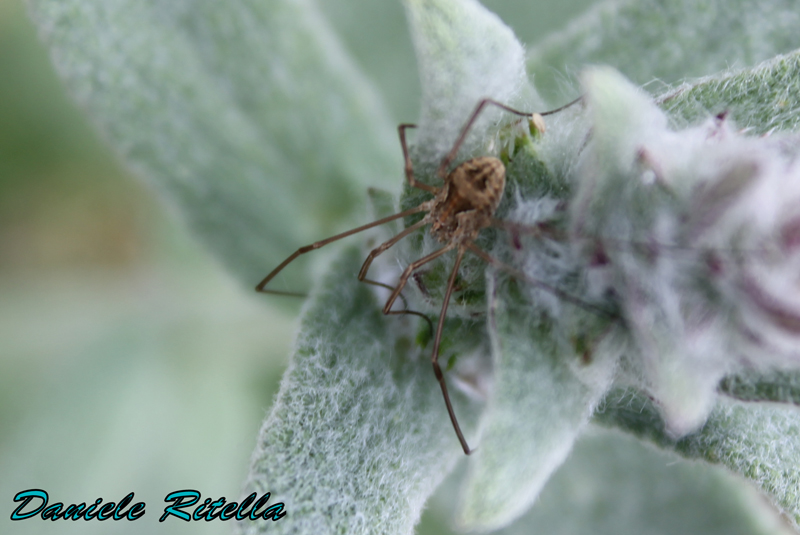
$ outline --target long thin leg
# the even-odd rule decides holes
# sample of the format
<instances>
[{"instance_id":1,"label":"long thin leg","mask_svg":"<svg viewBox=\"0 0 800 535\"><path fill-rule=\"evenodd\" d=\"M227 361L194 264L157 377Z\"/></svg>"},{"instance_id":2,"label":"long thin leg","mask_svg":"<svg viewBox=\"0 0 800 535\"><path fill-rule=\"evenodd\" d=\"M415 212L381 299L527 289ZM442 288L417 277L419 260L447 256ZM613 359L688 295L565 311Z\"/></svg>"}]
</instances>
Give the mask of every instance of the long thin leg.
<instances>
[{"instance_id":1,"label":"long thin leg","mask_svg":"<svg viewBox=\"0 0 800 535\"><path fill-rule=\"evenodd\" d=\"M513 114L524 117L532 117L535 113L520 111L512 108L495 100L486 98L480 101L462 130L450 151L442 161L436 173L443 181L447 173L447 169L454 160L469 131L480 114L487 105L491 104ZM582 96L577 99L557 109L544 112L539 114L543 116L554 114L579 102L584 98Z\"/></svg>"},{"instance_id":2,"label":"long thin leg","mask_svg":"<svg viewBox=\"0 0 800 535\"><path fill-rule=\"evenodd\" d=\"M450 243L444 247L435 251L428 255L409 264L405 269L398 280L398 284L395 288L384 306L383 311L384 314L388 314L394 302L406 284L411 274L417 269L426 263L430 262L456 247L457 243Z\"/></svg>"},{"instance_id":3,"label":"long thin leg","mask_svg":"<svg viewBox=\"0 0 800 535\"><path fill-rule=\"evenodd\" d=\"M584 94L574 100L558 108L553 109L545 112L541 112L539 115L544 116L551 115L557 113L574 105L584 100Z\"/></svg>"},{"instance_id":4,"label":"long thin leg","mask_svg":"<svg viewBox=\"0 0 800 535\"><path fill-rule=\"evenodd\" d=\"M557 296L563 300L590 311L614 319L618 319L618 316L612 312L603 308L584 301L562 290L543 281L535 279L527 275L523 272L491 256L471 242L468 242L464 245L472 252L491 265L510 274L515 277L530 284L546 290Z\"/></svg>"},{"instance_id":5,"label":"long thin leg","mask_svg":"<svg viewBox=\"0 0 800 535\"><path fill-rule=\"evenodd\" d=\"M370 279L364 279L359 282L362 282L389 290L390 292L394 290L394 287L388 284L377 281ZM408 308L408 304L404 296L402 294L398 295L403 303L403 308L405 312ZM396 313L402 313L403 311L399 311Z\"/></svg>"},{"instance_id":6,"label":"long thin leg","mask_svg":"<svg viewBox=\"0 0 800 535\"><path fill-rule=\"evenodd\" d=\"M427 209L427 202L416 207L372 222L314 243L300 248L287 258L272 271L255 287L256 291L269 294L279 295L298 296L302 297L306 294L296 292L273 290L268 290L264 287L290 263L299 256L306 253L320 248L328 244L338 240L360 232L386 223Z\"/></svg>"},{"instance_id":7,"label":"long thin leg","mask_svg":"<svg viewBox=\"0 0 800 535\"><path fill-rule=\"evenodd\" d=\"M474 110L472 114L466 123L450 151L442 161L436 173L443 181L447 173L447 169L456 157L458 152L468 133L480 114L488 104L494 105L504 110L517 115L525 117L529 117L533 115L532 113L524 112L511 108L497 101L487 98L480 101Z\"/></svg>"},{"instance_id":8,"label":"long thin leg","mask_svg":"<svg viewBox=\"0 0 800 535\"><path fill-rule=\"evenodd\" d=\"M449 416L455 431L465 454L469 455L472 451L469 447L467 442L461 430L452 406L444 376L438 362L439 355L439 351L445 318L455 281L461 261L465 252L465 246L461 244L458 248L456 260L449 278L435 335L431 360L435 376L440 385Z\"/></svg>"},{"instance_id":9,"label":"long thin leg","mask_svg":"<svg viewBox=\"0 0 800 535\"><path fill-rule=\"evenodd\" d=\"M405 298L402 294L398 295L403 302L403 309L395 311L391 310L385 313L387 315L412 315L417 316L425 320L429 327L431 337L434 329L431 319L423 313L408 309L408 305ZM360 282L380 287L393 291L394 287L384 283L365 278Z\"/></svg>"},{"instance_id":10,"label":"long thin leg","mask_svg":"<svg viewBox=\"0 0 800 535\"><path fill-rule=\"evenodd\" d=\"M358 281L364 281L370 266L374 259L405 237L428 223L424 219L411 226L406 228L395 236L380 245L371 251L363 263L358 276Z\"/></svg>"},{"instance_id":11,"label":"long thin leg","mask_svg":"<svg viewBox=\"0 0 800 535\"><path fill-rule=\"evenodd\" d=\"M406 140L405 131L408 128L416 128L417 125L408 123L398 125L398 129L404 160L404 168L407 180L410 186L419 189L435 194L438 192L438 188L424 183L418 182L415 178L413 172L413 166L410 158Z\"/></svg>"},{"instance_id":12,"label":"long thin leg","mask_svg":"<svg viewBox=\"0 0 800 535\"><path fill-rule=\"evenodd\" d=\"M398 234L380 245L371 251L365 260L358 275L358 280L370 284L388 289L394 293L395 288L386 284L366 278L366 276L373 260L378 256L390 248L402 239L428 223L424 219L409 227L408 227ZM398 293L399 297L403 300L404 309L397 311L387 310L384 308L383 313L387 315L399 315L403 314L419 316L425 320L428 324L433 335L433 325L431 319L426 315L418 311L408 310L408 306L406 301L402 294ZM391 300L393 305L393 303L396 298Z\"/></svg>"}]
</instances>

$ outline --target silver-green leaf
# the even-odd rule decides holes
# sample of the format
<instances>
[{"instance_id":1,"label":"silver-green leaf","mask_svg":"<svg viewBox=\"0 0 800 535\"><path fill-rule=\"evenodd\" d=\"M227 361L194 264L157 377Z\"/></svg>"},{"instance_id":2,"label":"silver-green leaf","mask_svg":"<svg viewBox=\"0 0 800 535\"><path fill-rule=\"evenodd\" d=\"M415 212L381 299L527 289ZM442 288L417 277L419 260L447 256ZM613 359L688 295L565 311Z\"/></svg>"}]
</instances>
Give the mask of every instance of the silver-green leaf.
<instances>
[{"instance_id":1,"label":"silver-green leaf","mask_svg":"<svg viewBox=\"0 0 800 535\"><path fill-rule=\"evenodd\" d=\"M722 467L699 462L687 462L674 452L657 449L629 434L590 425L577 441L567 460L555 473L529 511L510 526L494 532L498 535L525 535L543 533L550 535L573 535L577 533L591 533L595 535L640 535L644 533L663 535L683 535L689 533L707 535L787 535L793 532L751 484ZM458 470L443 485L431 500L432 516L450 516L451 496L456 493L459 480ZM435 530L423 521L419 535L443 535L451 531Z\"/></svg>"},{"instance_id":2,"label":"silver-green leaf","mask_svg":"<svg viewBox=\"0 0 800 535\"><path fill-rule=\"evenodd\" d=\"M653 405L646 397L628 390L611 391L595 416L595 421L603 425L617 427L690 459L696 459L723 466L753 482L783 514L796 530L800 525L800 445L797 440L800 430L800 411L795 407L783 405L744 403L722 398L717 404L702 429L677 441L668 434Z\"/></svg>"},{"instance_id":3,"label":"silver-green leaf","mask_svg":"<svg viewBox=\"0 0 800 535\"><path fill-rule=\"evenodd\" d=\"M210 250L247 285L253 285L273 266L301 244L324 236L330 225L352 217L353 210L363 199L364 185L395 184L401 162L391 124L377 94L343 50L311 0L233 0L222 2L210 0L29 0L30 11L58 69L78 103L86 110L112 148L136 171L166 197ZM298 270L286 274L288 285L297 286L302 279Z\"/></svg>"},{"instance_id":4,"label":"silver-green leaf","mask_svg":"<svg viewBox=\"0 0 800 535\"><path fill-rule=\"evenodd\" d=\"M637 84L648 84L655 81L671 84L687 78L703 76L728 68L743 68L766 60L777 54L788 52L800 46L800 35L797 31L800 21L800 13L794 0L612 0L599 3L562 30L547 37L529 50L528 69L531 74L535 74L537 87L548 95L557 94L560 81L553 70L573 76L586 64L605 64L615 67ZM659 92L657 84L653 90Z\"/></svg>"},{"instance_id":5,"label":"silver-green leaf","mask_svg":"<svg viewBox=\"0 0 800 535\"><path fill-rule=\"evenodd\" d=\"M766 373L758 373L754 371L748 373L741 373L724 378L719 387L720 392L738 400L760 402L768 401L800 405L800 372L780 371L774 371Z\"/></svg>"},{"instance_id":6,"label":"silver-green leaf","mask_svg":"<svg viewBox=\"0 0 800 535\"><path fill-rule=\"evenodd\" d=\"M506 104L519 106L523 109L540 109L538 98L529 83L525 71L524 50L510 29L496 16L474 0L405 0L412 37L416 52L422 87L422 107L416 144L421 163L437 163L449 151L473 109L482 98L491 98ZM466 153L476 148L492 119L498 117L497 109L488 109L472 131L464 146Z\"/></svg>"},{"instance_id":7,"label":"silver-green leaf","mask_svg":"<svg viewBox=\"0 0 800 535\"><path fill-rule=\"evenodd\" d=\"M456 521L463 529L489 531L506 526L528 510L552 474L568 456L573 444L611 380L614 363L608 359L590 364L582 362L581 355L564 340L563 325L559 325L535 307L516 304L506 296L500 299L493 283L489 289L489 322L495 368L492 391L481 421L481 439L479 447L470 460Z\"/></svg>"},{"instance_id":8,"label":"silver-green leaf","mask_svg":"<svg viewBox=\"0 0 800 535\"><path fill-rule=\"evenodd\" d=\"M239 523L240 533L294 533L411 534L429 495L463 455L454 436L425 348L417 347L414 338L420 319L384 316L371 288L355 279L363 253L350 249L331 269L306 309L295 351L270 415L262 426L245 492L272 492L273 502L284 502L287 516L276 522ZM476 404L467 402L464 396L453 391L453 400L467 433L474 427Z\"/></svg>"},{"instance_id":9,"label":"silver-green leaf","mask_svg":"<svg viewBox=\"0 0 800 535\"><path fill-rule=\"evenodd\" d=\"M800 128L800 49L785 55L775 57L752 68L715 75L682 85L659 97L658 102L674 123L681 125L695 124L710 116L726 112L738 127L747 129L750 134L767 134L777 132L797 132Z\"/></svg>"}]
</instances>

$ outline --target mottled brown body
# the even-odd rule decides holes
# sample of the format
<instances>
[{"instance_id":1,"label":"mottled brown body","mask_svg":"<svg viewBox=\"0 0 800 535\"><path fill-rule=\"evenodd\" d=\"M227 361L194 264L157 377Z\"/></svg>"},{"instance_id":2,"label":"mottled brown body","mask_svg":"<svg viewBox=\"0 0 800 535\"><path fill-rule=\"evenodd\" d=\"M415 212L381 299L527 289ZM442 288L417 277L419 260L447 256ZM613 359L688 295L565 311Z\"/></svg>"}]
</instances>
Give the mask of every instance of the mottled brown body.
<instances>
[{"instance_id":1,"label":"mottled brown body","mask_svg":"<svg viewBox=\"0 0 800 535\"><path fill-rule=\"evenodd\" d=\"M447 175L443 185L437 192L429 213L425 218L431 225L430 234L442 243L456 242L460 244L476 238L481 229L490 226L494 214L502 198L505 185L505 167L499 159L492 157L479 157L463 162Z\"/></svg>"}]
</instances>

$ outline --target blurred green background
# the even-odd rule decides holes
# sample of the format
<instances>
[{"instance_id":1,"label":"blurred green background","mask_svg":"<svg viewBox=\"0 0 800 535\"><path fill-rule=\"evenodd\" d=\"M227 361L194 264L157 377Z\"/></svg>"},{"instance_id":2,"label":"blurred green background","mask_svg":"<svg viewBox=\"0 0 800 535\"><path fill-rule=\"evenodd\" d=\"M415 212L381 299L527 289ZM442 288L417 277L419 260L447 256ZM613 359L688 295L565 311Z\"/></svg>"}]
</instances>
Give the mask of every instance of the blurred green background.
<instances>
[{"instance_id":1,"label":"blurred green background","mask_svg":"<svg viewBox=\"0 0 800 535\"><path fill-rule=\"evenodd\" d=\"M0 498L0 533L228 533L231 526L217 522L157 522L166 493L186 488L197 489L204 497L236 499L246 474L258 427L275 392L288 355L295 321L291 315L270 309L248 289L237 286L187 234L179 221L137 180L129 174L94 132L85 116L70 102L19 0L0 0ZM136 522L45 523L39 519L10 522L14 494L33 487L48 490L52 502L117 501L130 492L147 504L147 516Z\"/></svg>"}]
</instances>

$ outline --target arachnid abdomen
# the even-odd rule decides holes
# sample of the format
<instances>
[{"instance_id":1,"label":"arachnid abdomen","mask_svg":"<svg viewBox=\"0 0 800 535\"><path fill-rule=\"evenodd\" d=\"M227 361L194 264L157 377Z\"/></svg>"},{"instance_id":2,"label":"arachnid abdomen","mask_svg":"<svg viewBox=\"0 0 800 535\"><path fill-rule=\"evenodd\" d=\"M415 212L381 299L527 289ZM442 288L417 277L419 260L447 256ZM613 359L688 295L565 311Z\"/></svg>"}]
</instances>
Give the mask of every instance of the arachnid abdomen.
<instances>
[{"instance_id":1,"label":"arachnid abdomen","mask_svg":"<svg viewBox=\"0 0 800 535\"><path fill-rule=\"evenodd\" d=\"M502 198L505 184L505 167L499 159L492 157L479 157L460 163L446 178L444 184L434 199L434 204L428 217L432 225L430 232L441 243L474 239L480 230L488 226Z\"/></svg>"}]
</instances>

